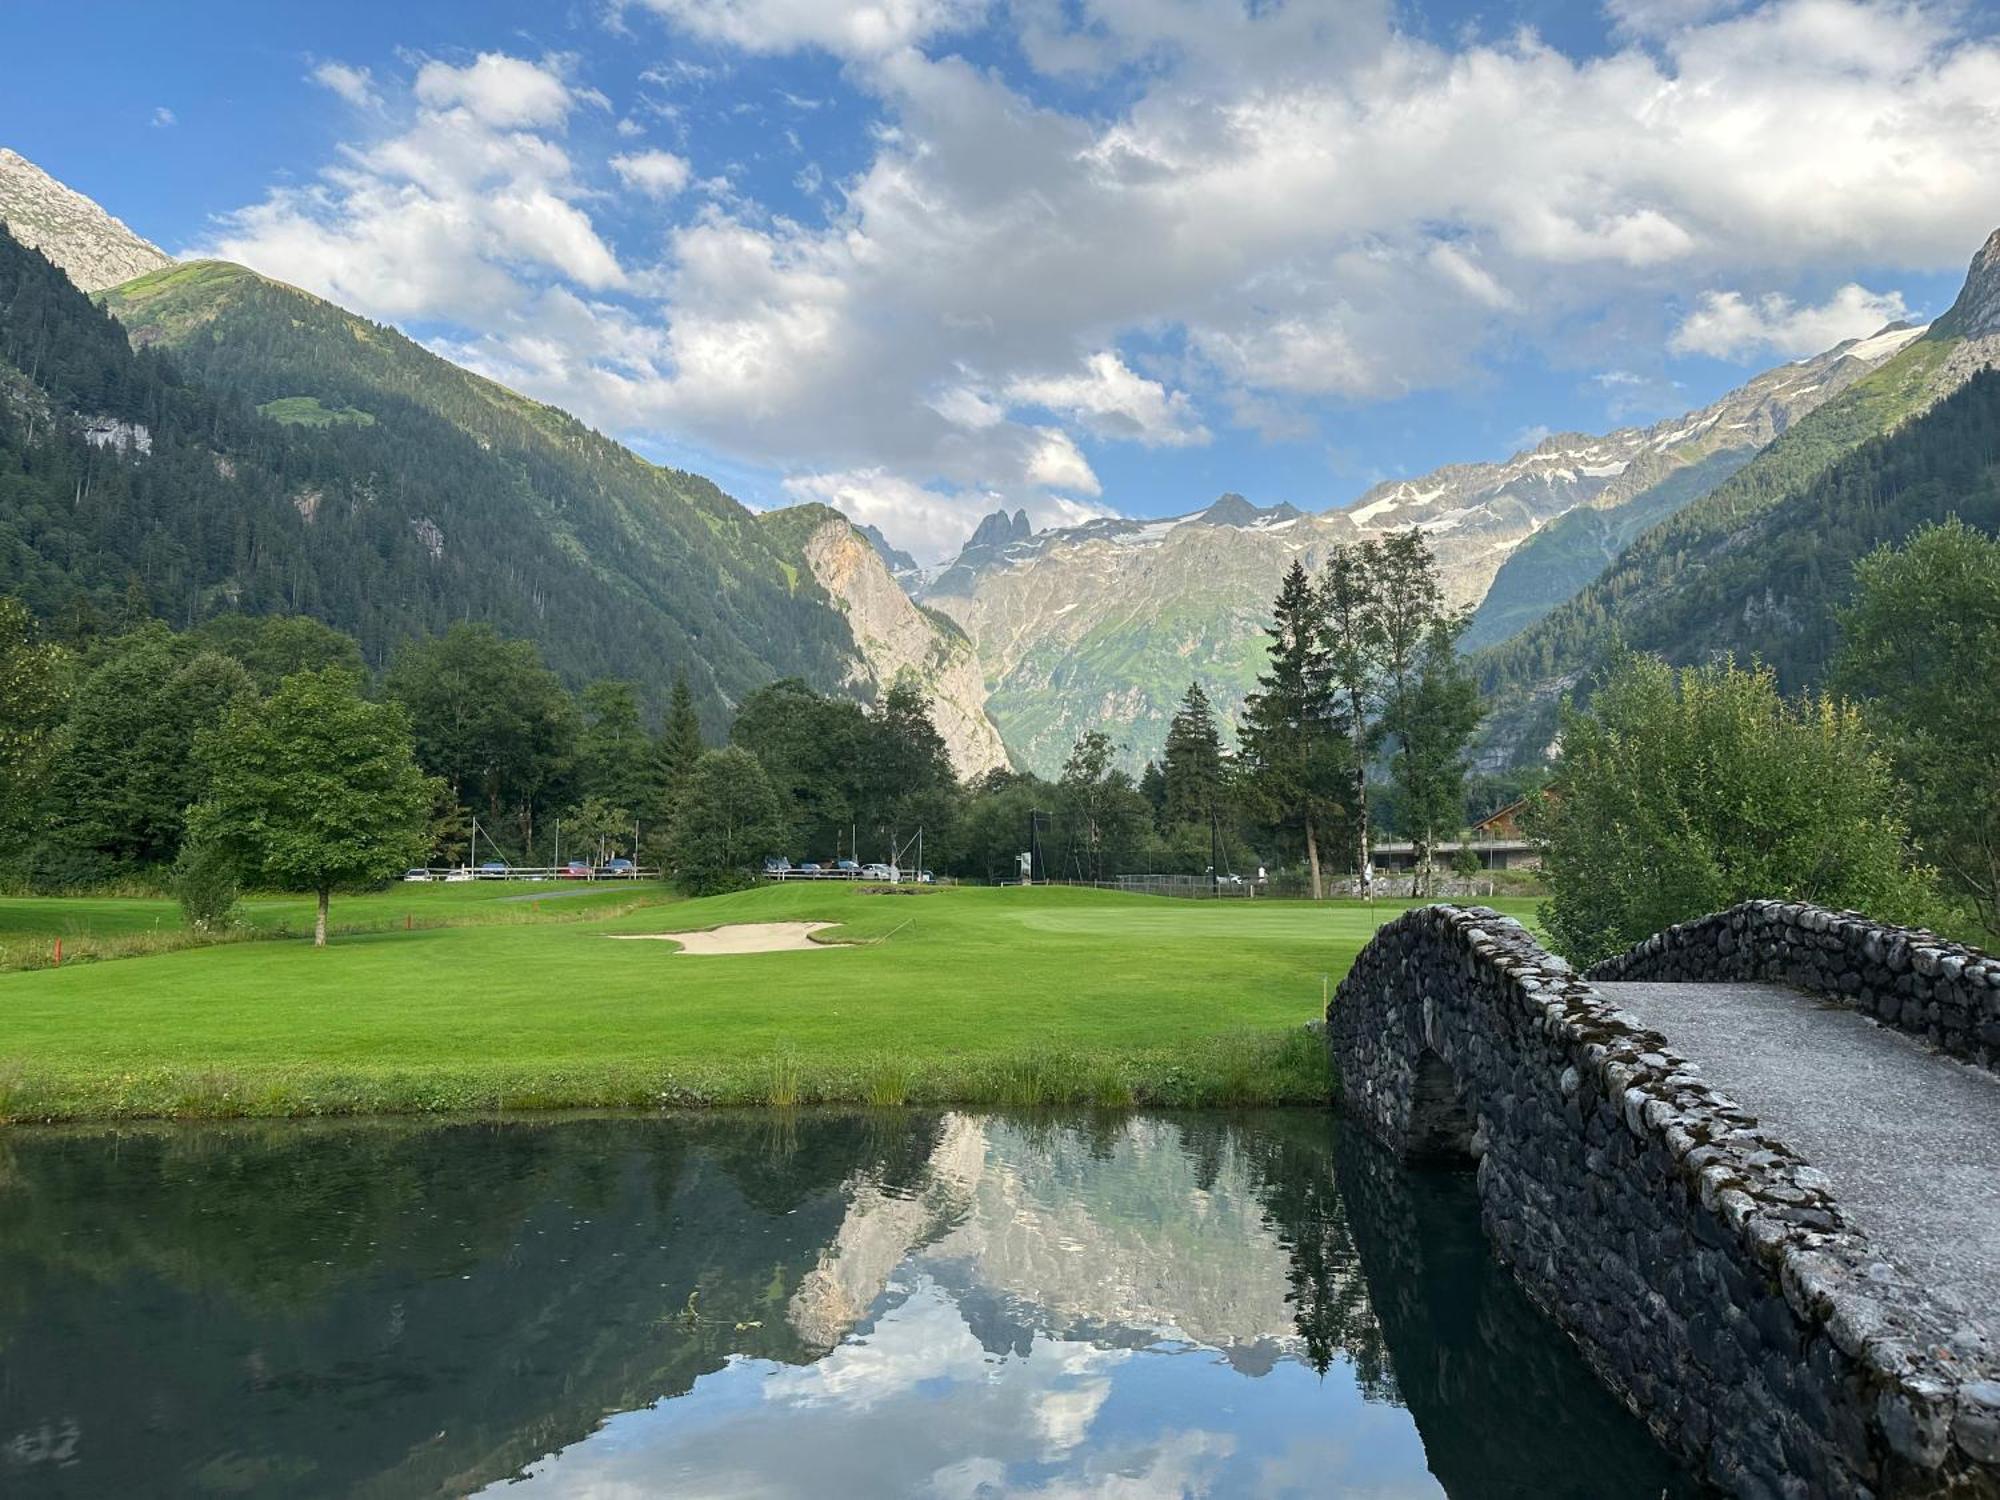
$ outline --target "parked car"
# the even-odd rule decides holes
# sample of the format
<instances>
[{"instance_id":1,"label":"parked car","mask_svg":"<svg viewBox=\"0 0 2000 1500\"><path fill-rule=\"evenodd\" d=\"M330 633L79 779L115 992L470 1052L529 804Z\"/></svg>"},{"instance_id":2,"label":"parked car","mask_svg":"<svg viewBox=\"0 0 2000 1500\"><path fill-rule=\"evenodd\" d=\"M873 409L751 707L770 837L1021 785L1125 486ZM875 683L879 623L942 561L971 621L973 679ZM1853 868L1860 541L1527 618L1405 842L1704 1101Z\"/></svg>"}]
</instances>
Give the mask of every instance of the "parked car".
<instances>
[{"instance_id":1,"label":"parked car","mask_svg":"<svg viewBox=\"0 0 2000 1500\"><path fill-rule=\"evenodd\" d=\"M889 865L880 863L872 863L862 867L860 872L864 878L875 880L894 881L897 877L897 871Z\"/></svg>"},{"instance_id":2,"label":"parked car","mask_svg":"<svg viewBox=\"0 0 2000 1500\"><path fill-rule=\"evenodd\" d=\"M933 872L929 870L921 870L917 872L916 878L919 883L929 884L934 882Z\"/></svg>"},{"instance_id":3,"label":"parked car","mask_svg":"<svg viewBox=\"0 0 2000 1500\"><path fill-rule=\"evenodd\" d=\"M792 867L788 859L781 856L772 856L766 858L763 863L763 867L766 873L774 875L790 872Z\"/></svg>"},{"instance_id":4,"label":"parked car","mask_svg":"<svg viewBox=\"0 0 2000 1500\"><path fill-rule=\"evenodd\" d=\"M599 873L608 876L629 878L636 875L637 866L634 861L628 858L615 858L606 862Z\"/></svg>"},{"instance_id":5,"label":"parked car","mask_svg":"<svg viewBox=\"0 0 2000 1500\"><path fill-rule=\"evenodd\" d=\"M403 882L429 882L435 879L431 871L424 868L413 868L406 871L401 878Z\"/></svg>"},{"instance_id":6,"label":"parked car","mask_svg":"<svg viewBox=\"0 0 2000 1500\"><path fill-rule=\"evenodd\" d=\"M585 861L573 860L566 863L562 872L563 878L590 878L593 873L592 867Z\"/></svg>"},{"instance_id":7,"label":"parked car","mask_svg":"<svg viewBox=\"0 0 2000 1500\"><path fill-rule=\"evenodd\" d=\"M474 872L464 867L460 867L448 871L443 878L448 883L459 883L472 881L475 877Z\"/></svg>"},{"instance_id":8,"label":"parked car","mask_svg":"<svg viewBox=\"0 0 2000 1500\"><path fill-rule=\"evenodd\" d=\"M496 860L481 862L477 869L477 878L485 879L505 877L511 869L504 861Z\"/></svg>"},{"instance_id":9,"label":"parked car","mask_svg":"<svg viewBox=\"0 0 2000 1500\"><path fill-rule=\"evenodd\" d=\"M832 866L837 871L848 873L858 873L859 867L855 861L847 859L837 859Z\"/></svg>"},{"instance_id":10,"label":"parked car","mask_svg":"<svg viewBox=\"0 0 2000 1500\"><path fill-rule=\"evenodd\" d=\"M817 874L822 872L822 868L817 862L807 861L798 866L799 873L807 874Z\"/></svg>"}]
</instances>

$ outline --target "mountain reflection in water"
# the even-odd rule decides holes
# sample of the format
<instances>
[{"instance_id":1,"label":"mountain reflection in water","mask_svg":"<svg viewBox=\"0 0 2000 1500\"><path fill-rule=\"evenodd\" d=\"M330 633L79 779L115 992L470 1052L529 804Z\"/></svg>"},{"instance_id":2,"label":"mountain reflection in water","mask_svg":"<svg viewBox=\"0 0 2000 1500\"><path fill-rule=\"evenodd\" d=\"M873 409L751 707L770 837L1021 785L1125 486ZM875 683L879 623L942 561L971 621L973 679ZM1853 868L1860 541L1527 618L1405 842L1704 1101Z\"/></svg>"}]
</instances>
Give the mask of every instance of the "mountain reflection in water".
<instances>
[{"instance_id":1,"label":"mountain reflection in water","mask_svg":"<svg viewBox=\"0 0 2000 1500\"><path fill-rule=\"evenodd\" d=\"M1019 1116L868 1112L0 1133L0 1494L456 1496L507 1483L528 1494L835 1496L1135 1495L1652 1496L1693 1492L1489 1259L1465 1179L1407 1174L1320 1114Z\"/></svg>"}]
</instances>

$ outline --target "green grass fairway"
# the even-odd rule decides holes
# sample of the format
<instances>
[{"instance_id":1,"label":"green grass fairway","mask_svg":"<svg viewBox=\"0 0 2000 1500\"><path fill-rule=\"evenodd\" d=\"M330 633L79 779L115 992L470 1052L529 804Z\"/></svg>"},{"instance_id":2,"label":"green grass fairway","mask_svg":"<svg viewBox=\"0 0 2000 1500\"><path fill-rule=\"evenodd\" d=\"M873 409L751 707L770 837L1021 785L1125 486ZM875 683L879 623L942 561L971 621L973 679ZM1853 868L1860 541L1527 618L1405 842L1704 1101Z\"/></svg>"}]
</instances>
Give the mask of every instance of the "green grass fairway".
<instances>
[{"instance_id":1,"label":"green grass fairway","mask_svg":"<svg viewBox=\"0 0 2000 1500\"><path fill-rule=\"evenodd\" d=\"M1324 1099L1329 1086L1319 1048L1302 1029L1373 928L1401 905L1183 901L1061 889L939 889L872 894L856 887L794 885L593 915L353 935L320 952L297 939L249 942L0 976L0 1118L266 1114L756 1102L1208 1104ZM670 943L615 941L609 936L786 920L837 921L824 950L717 957L682 955Z\"/></svg>"}]
</instances>

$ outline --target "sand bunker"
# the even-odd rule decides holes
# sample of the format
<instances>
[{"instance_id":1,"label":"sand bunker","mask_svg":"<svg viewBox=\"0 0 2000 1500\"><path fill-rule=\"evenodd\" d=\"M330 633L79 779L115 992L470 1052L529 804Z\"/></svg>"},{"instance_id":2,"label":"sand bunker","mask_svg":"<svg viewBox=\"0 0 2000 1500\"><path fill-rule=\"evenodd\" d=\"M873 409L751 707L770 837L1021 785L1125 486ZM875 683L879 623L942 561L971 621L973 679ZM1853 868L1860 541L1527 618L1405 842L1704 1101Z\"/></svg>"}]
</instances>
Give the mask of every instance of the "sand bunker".
<instances>
[{"instance_id":1,"label":"sand bunker","mask_svg":"<svg viewBox=\"0 0 2000 1500\"><path fill-rule=\"evenodd\" d=\"M625 940L673 941L681 945L681 953L691 955L729 955L804 950L821 950L836 946L811 942L811 935L840 924L826 922L772 922L729 925L706 931L652 934L616 934L610 935Z\"/></svg>"}]
</instances>

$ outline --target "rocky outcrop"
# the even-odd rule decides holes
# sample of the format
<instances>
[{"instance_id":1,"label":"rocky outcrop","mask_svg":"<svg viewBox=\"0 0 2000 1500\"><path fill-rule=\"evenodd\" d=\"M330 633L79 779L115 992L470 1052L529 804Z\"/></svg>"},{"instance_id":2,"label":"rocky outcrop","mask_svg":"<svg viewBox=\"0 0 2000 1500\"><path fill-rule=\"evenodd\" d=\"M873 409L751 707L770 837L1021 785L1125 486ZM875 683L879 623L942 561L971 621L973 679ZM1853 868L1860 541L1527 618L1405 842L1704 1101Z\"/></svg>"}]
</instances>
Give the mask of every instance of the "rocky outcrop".
<instances>
[{"instance_id":1,"label":"rocky outcrop","mask_svg":"<svg viewBox=\"0 0 2000 1500\"><path fill-rule=\"evenodd\" d=\"M950 622L914 603L892 576L879 551L844 518L832 513L807 536L801 551L814 578L846 616L858 654L850 686L881 693L905 675L915 680L930 700L933 719L960 778L969 779L1008 765L1007 750L985 708L986 685L978 657L968 639Z\"/></svg>"},{"instance_id":2,"label":"rocky outcrop","mask_svg":"<svg viewBox=\"0 0 2000 1500\"><path fill-rule=\"evenodd\" d=\"M1941 332L1967 339L1977 339L2000 334L2000 230L1995 230L1971 261L1966 280L1952 307L1937 323Z\"/></svg>"},{"instance_id":3,"label":"rocky outcrop","mask_svg":"<svg viewBox=\"0 0 2000 1500\"><path fill-rule=\"evenodd\" d=\"M172 263L172 257L138 235L86 197L70 189L12 150L0 147L0 218L17 240L42 252L66 273L81 290L92 292L114 286Z\"/></svg>"}]
</instances>

